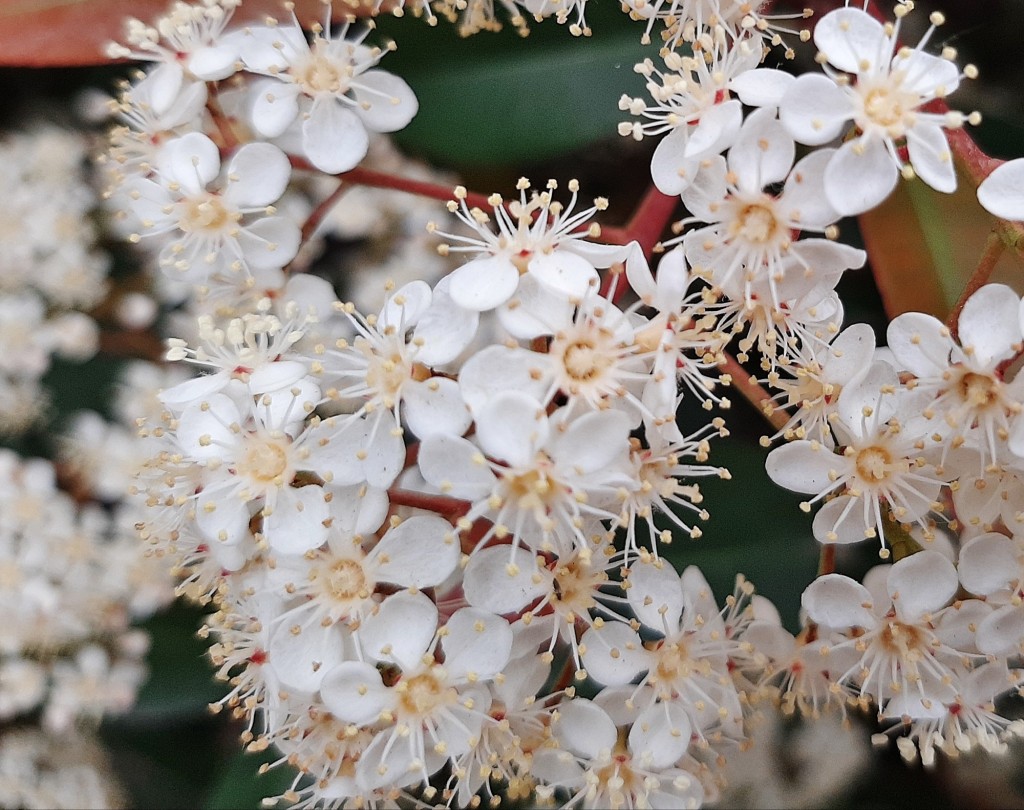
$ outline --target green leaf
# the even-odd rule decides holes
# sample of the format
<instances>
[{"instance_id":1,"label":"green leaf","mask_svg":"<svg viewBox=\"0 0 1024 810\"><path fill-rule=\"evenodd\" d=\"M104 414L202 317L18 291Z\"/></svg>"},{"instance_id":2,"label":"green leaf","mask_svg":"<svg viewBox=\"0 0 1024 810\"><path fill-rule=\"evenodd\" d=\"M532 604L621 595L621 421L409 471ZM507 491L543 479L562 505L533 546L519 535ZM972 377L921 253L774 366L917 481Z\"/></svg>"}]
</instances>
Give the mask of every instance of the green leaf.
<instances>
[{"instance_id":1,"label":"green leaf","mask_svg":"<svg viewBox=\"0 0 1024 810\"><path fill-rule=\"evenodd\" d=\"M196 609L178 603L169 610L150 619L142 627L151 634L151 649L148 657L149 677L141 691L135 707L125 720L137 724L145 724L164 720L193 718L207 714L209 704L222 698L227 691L226 685L215 680L212 667L206 655L207 644L195 635L203 614Z\"/></svg>"},{"instance_id":2,"label":"green leaf","mask_svg":"<svg viewBox=\"0 0 1024 810\"><path fill-rule=\"evenodd\" d=\"M450 24L431 27L410 17L399 20L380 19L379 30L398 41L398 50L384 59L380 66L405 78L419 98L420 110L412 124L396 136L402 148L444 165L465 166L488 164L499 166L541 160L579 149L602 139L617 138L616 123L629 117L617 108L621 94L641 95L644 80L633 71L634 64L656 52L639 44L642 26L628 19L615 4L588 11L588 21L594 32L592 37L573 37L565 26L550 20L533 24L530 35L522 39L509 24L500 34L481 33L464 40Z\"/></svg>"},{"instance_id":3,"label":"green leaf","mask_svg":"<svg viewBox=\"0 0 1024 810\"><path fill-rule=\"evenodd\" d=\"M732 592L737 574L742 573L754 584L756 592L771 600L779 610L786 628L798 629L798 615L802 591L816 577L820 548L811 531L811 517L799 509L801 497L774 484L765 471L766 450L759 445L758 437L772 431L757 411L742 402L735 402L732 409L724 414L732 432L730 437L711 442L710 463L729 468L732 480L698 479L704 498L702 505L710 514L709 521L699 524L704 536L694 540L678 535L671 545L663 548L664 555L680 570L689 565L697 565L705 575L720 604L725 596ZM684 428L690 421L685 410L680 417Z\"/></svg>"},{"instance_id":4,"label":"green leaf","mask_svg":"<svg viewBox=\"0 0 1024 810\"><path fill-rule=\"evenodd\" d=\"M204 804L204 810L260 810L263 798L277 796L291 787L296 772L289 765L282 765L260 774L259 769L264 763L268 764L280 758L279 754L272 749L261 753L251 753L240 750L236 756L230 760L221 772Z\"/></svg>"}]
</instances>

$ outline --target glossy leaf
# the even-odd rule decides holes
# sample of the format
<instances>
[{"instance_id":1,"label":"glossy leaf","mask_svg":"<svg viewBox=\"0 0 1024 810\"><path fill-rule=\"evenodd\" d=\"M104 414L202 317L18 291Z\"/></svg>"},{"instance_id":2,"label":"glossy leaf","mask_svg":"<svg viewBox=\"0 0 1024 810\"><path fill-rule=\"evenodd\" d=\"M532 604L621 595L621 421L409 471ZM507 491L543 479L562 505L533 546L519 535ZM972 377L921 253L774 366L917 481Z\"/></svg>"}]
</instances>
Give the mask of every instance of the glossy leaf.
<instances>
[{"instance_id":1,"label":"glossy leaf","mask_svg":"<svg viewBox=\"0 0 1024 810\"><path fill-rule=\"evenodd\" d=\"M550 20L532 24L531 34L523 39L509 25L499 34L480 34L463 40L449 24L427 29L421 21L380 19L379 29L396 40L399 47L380 66L403 76L420 99L420 113L397 138L404 149L447 165L472 166L487 164L502 166L546 159L616 135L616 123L630 117L617 108L621 94L642 95L644 82L632 69L649 51L639 45L640 29L615 7L588 8L588 20L594 32L591 37L573 37L565 26Z\"/></svg>"}]
</instances>

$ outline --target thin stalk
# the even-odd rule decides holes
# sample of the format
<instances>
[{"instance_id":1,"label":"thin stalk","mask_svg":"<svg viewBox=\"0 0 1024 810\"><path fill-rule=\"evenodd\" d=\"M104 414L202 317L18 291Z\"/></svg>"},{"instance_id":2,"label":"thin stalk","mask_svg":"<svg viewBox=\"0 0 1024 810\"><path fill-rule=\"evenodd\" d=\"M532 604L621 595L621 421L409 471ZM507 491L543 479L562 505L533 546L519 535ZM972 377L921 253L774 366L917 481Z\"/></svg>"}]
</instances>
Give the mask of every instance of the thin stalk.
<instances>
[{"instance_id":1,"label":"thin stalk","mask_svg":"<svg viewBox=\"0 0 1024 810\"><path fill-rule=\"evenodd\" d=\"M946 323L954 339L958 338L958 323L961 312L966 302L977 290L988 282L1007 246L999 234L994 232L988 238L985 249L957 302L947 318Z\"/></svg>"}]
</instances>

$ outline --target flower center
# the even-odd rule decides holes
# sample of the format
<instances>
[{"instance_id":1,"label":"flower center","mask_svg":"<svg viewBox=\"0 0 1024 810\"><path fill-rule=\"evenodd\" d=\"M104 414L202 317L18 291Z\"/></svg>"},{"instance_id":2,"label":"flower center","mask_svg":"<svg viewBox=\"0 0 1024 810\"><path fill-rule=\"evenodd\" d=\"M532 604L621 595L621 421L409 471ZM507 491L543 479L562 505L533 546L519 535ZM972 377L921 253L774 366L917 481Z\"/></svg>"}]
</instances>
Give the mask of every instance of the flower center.
<instances>
[{"instance_id":1,"label":"flower center","mask_svg":"<svg viewBox=\"0 0 1024 810\"><path fill-rule=\"evenodd\" d=\"M289 468L288 450L285 437L263 436L256 435L248 438L239 471L251 479L263 483L274 483L278 485L289 483L293 475L287 475Z\"/></svg>"},{"instance_id":2,"label":"flower center","mask_svg":"<svg viewBox=\"0 0 1024 810\"><path fill-rule=\"evenodd\" d=\"M502 478L510 497L516 500L519 509L544 509L562 496L564 489L558 482L548 475L552 464L545 454L539 452L536 466L518 473L514 472Z\"/></svg>"},{"instance_id":3,"label":"flower center","mask_svg":"<svg viewBox=\"0 0 1024 810\"><path fill-rule=\"evenodd\" d=\"M414 676L406 680L401 680L395 687L399 694L399 705L407 714L421 717L429 715L439 708L453 703L457 697L456 690L445 685L443 680L432 672L426 672Z\"/></svg>"},{"instance_id":4,"label":"flower center","mask_svg":"<svg viewBox=\"0 0 1024 810\"><path fill-rule=\"evenodd\" d=\"M342 94L348 91L348 81L353 73L350 65L341 65L323 52L323 40L317 40L308 59L291 69L291 73L295 80L306 94L312 96L321 93Z\"/></svg>"},{"instance_id":5,"label":"flower center","mask_svg":"<svg viewBox=\"0 0 1024 810\"><path fill-rule=\"evenodd\" d=\"M413 369L397 345L379 352L369 341L359 342L359 347L367 358L366 385L382 401L385 406L391 408L399 397L402 387L412 377Z\"/></svg>"},{"instance_id":6,"label":"flower center","mask_svg":"<svg viewBox=\"0 0 1024 810\"><path fill-rule=\"evenodd\" d=\"M734 228L737 235L748 242L759 244L764 244L774 239L779 229L779 224L770 206L763 203L752 203L742 206L738 212Z\"/></svg>"},{"instance_id":7,"label":"flower center","mask_svg":"<svg viewBox=\"0 0 1024 810\"><path fill-rule=\"evenodd\" d=\"M593 568L584 561L574 559L566 564L558 567L555 572L554 583L555 594L553 599L554 607L559 613L580 615L597 605L594 595L599 587L607 581L607 573L603 570Z\"/></svg>"},{"instance_id":8,"label":"flower center","mask_svg":"<svg viewBox=\"0 0 1024 810\"><path fill-rule=\"evenodd\" d=\"M996 380L989 376L972 372L964 372L960 378L958 385L958 391L961 398L964 402L976 408L985 408L997 402L999 398L999 393L997 389L998 384Z\"/></svg>"},{"instance_id":9,"label":"flower center","mask_svg":"<svg viewBox=\"0 0 1024 810\"><path fill-rule=\"evenodd\" d=\"M342 559L333 563L328 570L325 583L326 589L330 596L339 601L347 601L353 599L360 599L368 597L367 579L362 566L358 561L350 559Z\"/></svg>"},{"instance_id":10,"label":"flower center","mask_svg":"<svg viewBox=\"0 0 1024 810\"><path fill-rule=\"evenodd\" d=\"M913 625L904 624L890 619L881 630L878 637L881 645L889 653L897 656L902 659L912 661L927 653L928 647L927 639L921 629Z\"/></svg>"},{"instance_id":11,"label":"flower center","mask_svg":"<svg viewBox=\"0 0 1024 810\"><path fill-rule=\"evenodd\" d=\"M892 137L902 137L905 133L907 126L912 123L911 118L919 102L917 97L901 90L896 86L883 86L860 88L864 120L858 121L858 125L865 131L869 125L883 129Z\"/></svg>"},{"instance_id":12,"label":"flower center","mask_svg":"<svg viewBox=\"0 0 1024 810\"><path fill-rule=\"evenodd\" d=\"M887 479L891 471L890 466L893 460L891 455L884 447L872 446L858 451L855 460L855 468L859 477L867 483L877 483Z\"/></svg>"},{"instance_id":13,"label":"flower center","mask_svg":"<svg viewBox=\"0 0 1024 810\"><path fill-rule=\"evenodd\" d=\"M202 196L183 200L179 209L179 227L184 233L204 232L221 232L227 227L239 221L240 214L230 210L226 207L221 197L213 193Z\"/></svg>"},{"instance_id":14,"label":"flower center","mask_svg":"<svg viewBox=\"0 0 1024 810\"><path fill-rule=\"evenodd\" d=\"M568 377L574 381L587 382L598 376L611 365L612 359L607 354L600 352L593 341L585 340L578 340L565 347L562 355L564 368Z\"/></svg>"}]
</instances>

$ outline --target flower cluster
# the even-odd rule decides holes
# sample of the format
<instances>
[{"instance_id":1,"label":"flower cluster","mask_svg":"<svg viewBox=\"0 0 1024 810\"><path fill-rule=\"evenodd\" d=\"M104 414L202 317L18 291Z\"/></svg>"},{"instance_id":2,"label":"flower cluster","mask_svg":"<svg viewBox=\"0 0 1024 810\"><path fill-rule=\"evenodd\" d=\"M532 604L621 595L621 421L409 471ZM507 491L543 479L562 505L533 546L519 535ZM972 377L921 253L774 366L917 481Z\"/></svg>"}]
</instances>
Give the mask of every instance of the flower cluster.
<instances>
[{"instance_id":1,"label":"flower cluster","mask_svg":"<svg viewBox=\"0 0 1024 810\"><path fill-rule=\"evenodd\" d=\"M98 202L86 176L87 142L81 134L37 124L25 133L8 135L0 144L0 186L4 191L6 207L0 230L0 343L5 348L0 359L0 434L16 434L25 430L41 417L47 399L40 380L50 367L53 355L79 361L89 359L98 347L98 329L92 318L85 314L105 297L109 258L96 247L97 237L89 215Z\"/></svg>"},{"instance_id":2,"label":"flower cluster","mask_svg":"<svg viewBox=\"0 0 1024 810\"><path fill-rule=\"evenodd\" d=\"M1024 347L1020 296L1004 285L983 285L963 306L954 329L916 312L892 320L883 350L865 324L847 325L836 287L846 272L865 265L866 252L838 241L837 219L876 207L904 176L947 192L956 187L947 134L975 117L945 110L943 98L974 70L926 52L931 29L914 49L898 43L906 3L891 24L849 5L822 16L813 33L823 71L798 77L762 66L768 46L808 39L748 2L627 4L665 44L658 58L637 64L651 99L622 96L622 136L661 137L649 167L655 188L687 209L653 271L651 243L622 228L610 239L598 222L609 201L580 202L580 184L520 180L511 199L455 188L446 219L427 226L441 256L422 271L447 275L387 282L376 305L339 300L329 282L304 273L314 234L365 232L360 211L328 210L345 184L369 180L370 135L404 128L419 106L406 82L378 67L392 46L369 45L371 26L318 24L307 37L296 19L233 29L228 1L177 7L153 29L132 23L124 51L155 63L121 91L110 153L111 200L131 241L153 248L152 260L181 303L166 358L205 369L203 376L167 382L139 425L147 460L135 486L147 502L139 525L155 556L173 561L184 593L214 608L203 631L228 694L216 706L243 720L250 749L273 748L298 774L283 799L311 808L404 801L470 807L505 796L589 807L698 806L719 796L724 765L745 748L760 706L817 715L873 707L906 755L1001 747L1018 726L994 712L995 699L1021 685L1020 496L1024 435L1016 360ZM732 386L763 386L782 444L767 456L769 477L818 506L813 532L824 547L876 537L899 558L858 581L826 572L805 590L803 628L794 636L745 578L719 603L700 570L684 564L673 537L699 538L706 512L698 478L730 476L714 459ZM536 17L555 16L586 32L582 4L523 4ZM445 9L470 29L493 26L493 5L473 2ZM751 360L766 377L750 382L721 371ZM690 424L676 416L692 400L708 417ZM100 443L101 428L80 423L78 437Z\"/></svg>"}]
</instances>

